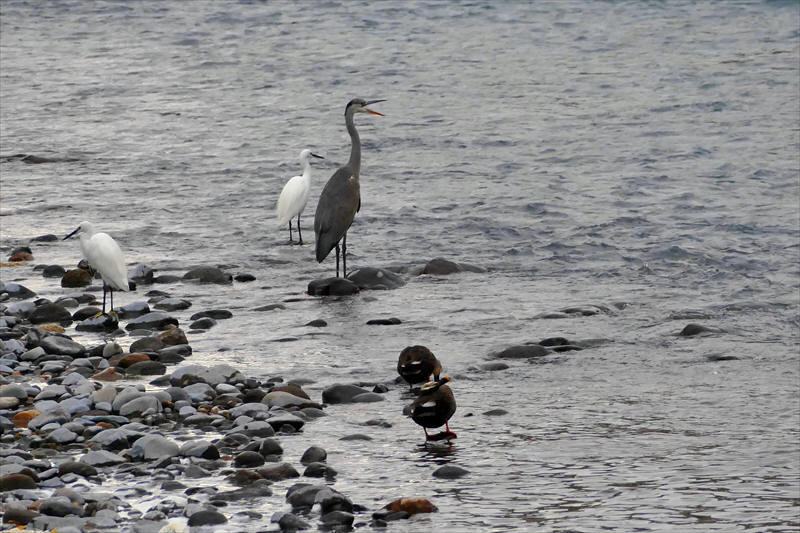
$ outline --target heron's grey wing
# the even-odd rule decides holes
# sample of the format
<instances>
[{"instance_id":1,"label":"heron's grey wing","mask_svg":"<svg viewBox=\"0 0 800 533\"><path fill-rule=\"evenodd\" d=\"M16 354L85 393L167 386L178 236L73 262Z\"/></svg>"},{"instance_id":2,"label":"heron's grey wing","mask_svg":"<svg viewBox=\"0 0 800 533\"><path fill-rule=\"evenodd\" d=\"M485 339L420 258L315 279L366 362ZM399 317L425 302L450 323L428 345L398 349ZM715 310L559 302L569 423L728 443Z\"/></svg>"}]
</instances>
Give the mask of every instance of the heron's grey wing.
<instances>
[{"instance_id":1,"label":"heron's grey wing","mask_svg":"<svg viewBox=\"0 0 800 533\"><path fill-rule=\"evenodd\" d=\"M316 236L316 256L319 263L325 258L341 239L353 221L359 202L359 191L358 182L354 180L352 171L347 167L342 167L332 176L325 186L320 196L315 214L314 225Z\"/></svg>"}]
</instances>

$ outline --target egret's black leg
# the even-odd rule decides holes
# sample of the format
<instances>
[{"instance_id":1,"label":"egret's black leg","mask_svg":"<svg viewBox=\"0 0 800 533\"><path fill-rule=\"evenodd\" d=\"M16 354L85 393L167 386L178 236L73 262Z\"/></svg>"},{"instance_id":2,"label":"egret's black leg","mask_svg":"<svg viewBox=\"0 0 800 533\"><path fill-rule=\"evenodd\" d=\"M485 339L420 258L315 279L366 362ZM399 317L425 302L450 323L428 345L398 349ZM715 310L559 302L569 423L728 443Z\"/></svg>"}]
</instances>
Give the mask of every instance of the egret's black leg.
<instances>
[{"instance_id":1,"label":"egret's black leg","mask_svg":"<svg viewBox=\"0 0 800 533\"><path fill-rule=\"evenodd\" d=\"M113 288L109 288L110 304L110 310L112 313L114 308L113 303Z\"/></svg>"},{"instance_id":2,"label":"egret's black leg","mask_svg":"<svg viewBox=\"0 0 800 533\"><path fill-rule=\"evenodd\" d=\"M339 268L340 248L338 242L336 245L336 277L339 277Z\"/></svg>"},{"instance_id":3,"label":"egret's black leg","mask_svg":"<svg viewBox=\"0 0 800 533\"><path fill-rule=\"evenodd\" d=\"M293 243L292 230L292 223L290 219L289 224L289 228L290 238L289 242L292 243Z\"/></svg>"},{"instance_id":4,"label":"egret's black leg","mask_svg":"<svg viewBox=\"0 0 800 533\"><path fill-rule=\"evenodd\" d=\"M301 231L300 226L300 214L298 214L297 219L297 229L299 237L298 244L302 245L303 243Z\"/></svg>"},{"instance_id":5,"label":"egret's black leg","mask_svg":"<svg viewBox=\"0 0 800 533\"><path fill-rule=\"evenodd\" d=\"M343 237L342 244L342 260L343 266L342 270L343 274L342 273L343 277L346 277L347 273L346 268L346 232L345 232Z\"/></svg>"},{"instance_id":6,"label":"egret's black leg","mask_svg":"<svg viewBox=\"0 0 800 533\"><path fill-rule=\"evenodd\" d=\"M102 310L102 314L105 314L106 302L106 293L107 289L105 284L104 282L103 289L103 297Z\"/></svg>"}]
</instances>

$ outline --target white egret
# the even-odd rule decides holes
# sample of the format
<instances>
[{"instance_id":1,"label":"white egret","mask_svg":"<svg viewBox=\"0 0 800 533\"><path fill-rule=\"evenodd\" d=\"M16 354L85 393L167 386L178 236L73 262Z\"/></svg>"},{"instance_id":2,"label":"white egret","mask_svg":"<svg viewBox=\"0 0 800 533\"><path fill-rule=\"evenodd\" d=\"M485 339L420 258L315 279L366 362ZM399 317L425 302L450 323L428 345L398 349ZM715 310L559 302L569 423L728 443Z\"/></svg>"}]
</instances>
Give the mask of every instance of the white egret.
<instances>
[{"instance_id":1,"label":"white egret","mask_svg":"<svg viewBox=\"0 0 800 533\"><path fill-rule=\"evenodd\" d=\"M299 237L298 244L303 244L300 226L300 216L305 208L308 200L310 190L311 176L309 157L324 159L322 156L312 153L310 149L305 149L300 152L299 159L303 168L303 174L301 175L292 177L284 186L277 202L276 211L279 226L284 226L288 221L290 237L289 242L293 244L292 233L292 218L297 217L297 229Z\"/></svg>"},{"instance_id":2,"label":"white egret","mask_svg":"<svg viewBox=\"0 0 800 533\"><path fill-rule=\"evenodd\" d=\"M316 209L314 225L316 237L316 259L320 264L335 246L336 250L336 275L339 276L339 259L340 251L339 243L341 239L343 274L346 278L346 234L361 204L359 179L361 156L361 143L353 118L356 112L385 116L380 113L367 108L368 105L384 101L380 100L366 101L358 98L350 101L346 106L345 119L347 130L351 138L351 154L347 164L339 168L327 182L322 192Z\"/></svg>"},{"instance_id":3,"label":"white egret","mask_svg":"<svg viewBox=\"0 0 800 533\"><path fill-rule=\"evenodd\" d=\"M81 249L84 257L92 268L99 272L104 283L103 288L103 304L102 313L105 314L106 291L110 293L111 308L113 312L113 290L128 291L129 287L125 262L121 249L114 239L105 233L95 231L94 226L89 222L85 221L63 239L65 240L78 233Z\"/></svg>"}]
</instances>

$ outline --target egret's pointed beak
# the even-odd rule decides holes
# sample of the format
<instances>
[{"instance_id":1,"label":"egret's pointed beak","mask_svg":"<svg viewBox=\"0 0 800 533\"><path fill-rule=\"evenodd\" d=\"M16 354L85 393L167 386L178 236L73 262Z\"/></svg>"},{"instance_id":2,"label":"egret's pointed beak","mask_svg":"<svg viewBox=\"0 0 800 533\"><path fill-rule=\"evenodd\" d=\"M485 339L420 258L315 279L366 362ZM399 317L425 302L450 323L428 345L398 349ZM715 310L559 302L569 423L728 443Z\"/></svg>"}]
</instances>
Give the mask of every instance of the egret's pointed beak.
<instances>
[{"instance_id":1,"label":"egret's pointed beak","mask_svg":"<svg viewBox=\"0 0 800 533\"><path fill-rule=\"evenodd\" d=\"M323 156L318 155L314 153L312 153L308 154L316 158L325 159Z\"/></svg>"},{"instance_id":2,"label":"egret's pointed beak","mask_svg":"<svg viewBox=\"0 0 800 533\"><path fill-rule=\"evenodd\" d=\"M63 238L62 240L65 240L71 237L75 234L77 233L80 228L79 226L78 228L77 228Z\"/></svg>"},{"instance_id":3,"label":"egret's pointed beak","mask_svg":"<svg viewBox=\"0 0 800 533\"><path fill-rule=\"evenodd\" d=\"M367 108L366 106L377 103L387 101L384 99L378 99L380 100L376 100L368 101L363 108L364 111L368 113L380 116L385 116L385 115L381 113Z\"/></svg>"}]
</instances>

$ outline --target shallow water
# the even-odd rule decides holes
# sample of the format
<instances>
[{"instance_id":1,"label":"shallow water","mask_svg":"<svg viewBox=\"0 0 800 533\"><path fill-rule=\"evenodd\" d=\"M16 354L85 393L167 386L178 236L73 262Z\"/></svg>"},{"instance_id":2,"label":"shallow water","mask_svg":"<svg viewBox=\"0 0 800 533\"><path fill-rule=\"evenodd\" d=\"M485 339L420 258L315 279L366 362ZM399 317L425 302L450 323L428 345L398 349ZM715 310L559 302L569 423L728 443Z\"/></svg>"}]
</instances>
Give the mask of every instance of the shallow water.
<instances>
[{"instance_id":1,"label":"shallow water","mask_svg":"<svg viewBox=\"0 0 800 533\"><path fill-rule=\"evenodd\" d=\"M401 387L376 404L328 407L328 416L306 426L304 437L282 439L287 458L297 458L311 441L323 445L339 475L334 487L371 510L407 494L431 497L440 512L389 527L405 531L599 530L690 531L797 530L800 496L799 289L800 9L794 1L731 4L452 2L191 3L36 2L6 0L0 6L0 155L21 153L75 160L33 165L11 160L0 163L0 245L4 253L40 234L65 234L86 218L120 241L130 265L142 263L179 275L195 264L225 264L258 280L219 289L180 283L155 287L192 300L193 308L175 314L183 325L194 311L227 307L236 316L191 339L194 363L231 363L247 375L310 378L312 398L334 382L392 380L398 353L409 344L426 344L443 360L459 404L452 426L459 435L451 449L423 448L420 430L400 413L409 398ZM312 246L285 246L286 230L273 225L274 202L285 180L301 171L295 157L306 146L328 159L313 163L312 195L303 220L306 240L313 238L313 211L324 182L350 153L342 116L346 102L355 96L388 99L374 107L387 117L357 116L363 144L362 207L348 235L349 266L416 266L438 256L483 267L489 272L409 278L405 288L336 300L305 297L307 282L333 273L333 260L315 263ZM492 350L552 336L607 340L592 349L555 355L495 372L476 371ZM80 254L77 242L33 243L36 263L74 265ZM45 298L67 292L26 267L0 269L3 281L19 278ZM537 315L576 305L603 305L609 311L579 318L541 319ZM472 472L458 481L436 480L430 473L448 461ZM696 339L676 336L691 321L725 331ZM282 489L253 509L266 515L284 508ZM369 318L400 317L401 326L365 326ZM252 308L282 301L287 309L260 313ZM369 433L373 441L338 441L351 433ZM316 317L329 322L322 330L301 326ZM392 423L389 429L362 425L375 417ZM118 304L144 298L142 289L117 299ZM510 413L495 418L482 414L498 407Z\"/></svg>"}]
</instances>

